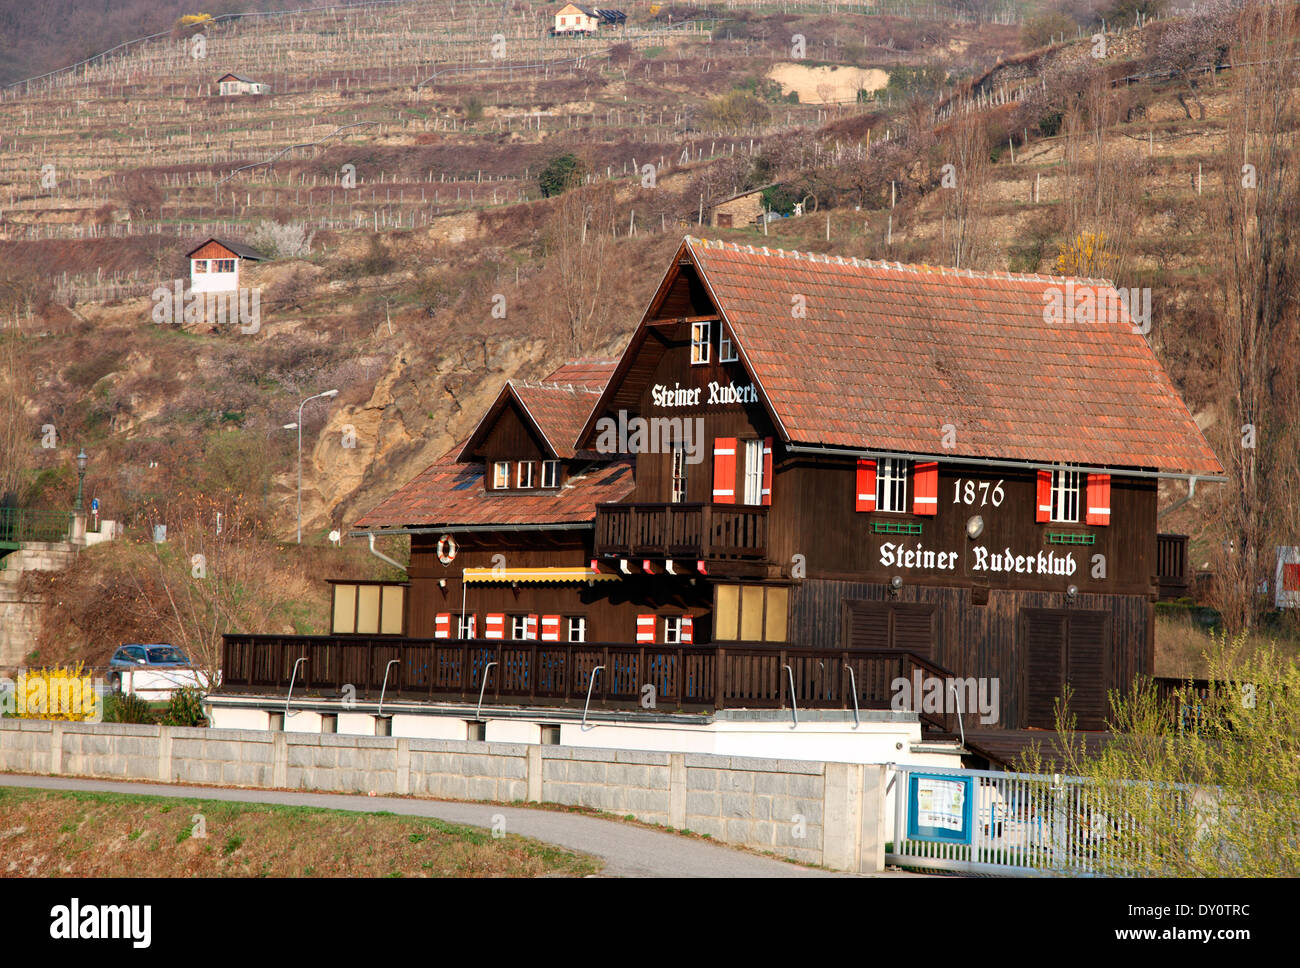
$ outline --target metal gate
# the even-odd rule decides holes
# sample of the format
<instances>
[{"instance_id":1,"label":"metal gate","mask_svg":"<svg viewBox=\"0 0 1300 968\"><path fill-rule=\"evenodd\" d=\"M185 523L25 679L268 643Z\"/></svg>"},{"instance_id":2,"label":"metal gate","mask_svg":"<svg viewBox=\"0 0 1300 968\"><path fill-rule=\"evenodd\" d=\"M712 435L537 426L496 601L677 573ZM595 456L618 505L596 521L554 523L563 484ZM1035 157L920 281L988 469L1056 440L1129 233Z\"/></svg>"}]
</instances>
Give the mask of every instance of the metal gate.
<instances>
[{"instance_id":1,"label":"metal gate","mask_svg":"<svg viewBox=\"0 0 1300 968\"><path fill-rule=\"evenodd\" d=\"M1109 876L1123 873L1132 855L1131 823L1103 804L1106 799L1091 782L1079 777L898 766L890 790L894 811L893 837L886 850L887 863L902 867L1009 876Z\"/></svg>"}]
</instances>

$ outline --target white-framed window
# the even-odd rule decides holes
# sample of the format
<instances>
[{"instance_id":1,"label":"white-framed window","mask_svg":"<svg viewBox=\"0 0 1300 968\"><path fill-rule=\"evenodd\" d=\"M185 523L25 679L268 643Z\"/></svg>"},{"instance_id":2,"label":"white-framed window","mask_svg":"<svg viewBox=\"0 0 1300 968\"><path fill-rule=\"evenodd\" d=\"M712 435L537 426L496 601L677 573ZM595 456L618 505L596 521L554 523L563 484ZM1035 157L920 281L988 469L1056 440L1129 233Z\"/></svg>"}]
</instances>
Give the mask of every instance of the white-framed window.
<instances>
[{"instance_id":1,"label":"white-framed window","mask_svg":"<svg viewBox=\"0 0 1300 968\"><path fill-rule=\"evenodd\" d=\"M569 616L567 619L567 641L571 643L582 643L586 641L586 618L582 616Z\"/></svg>"},{"instance_id":2,"label":"white-framed window","mask_svg":"<svg viewBox=\"0 0 1300 968\"><path fill-rule=\"evenodd\" d=\"M744 441L744 505L758 505L762 503L763 443L762 439L749 439Z\"/></svg>"},{"instance_id":3,"label":"white-framed window","mask_svg":"<svg viewBox=\"0 0 1300 968\"><path fill-rule=\"evenodd\" d=\"M1077 471L1063 470L1054 470L1052 474L1051 493L1051 521L1058 523L1078 523L1080 519L1079 512L1081 503L1081 473Z\"/></svg>"},{"instance_id":4,"label":"white-framed window","mask_svg":"<svg viewBox=\"0 0 1300 968\"><path fill-rule=\"evenodd\" d=\"M519 461L517 467L516 488L532 488L534 485L534 463L530 461Z\"/></svg>"},{"instance_id":5,"label":"white-framed window","mask_svg":"<svg viewBox=\"0 0 1300 968\"><path fill-rule=\"evenodd\" d=\"M555 488L559 487L559 476L560 462L557 460L548 460L542 462L541 482L541 488Z\"/></svg>"},{"instance_id":6,"label":"white-framed window","mask_svg":"<svg viewBox=\"0 0 1300 968\"><path fill-rule=\"evenodd\" d=\"M518 640L527 638L527 631L528 615L511 615L511 639Z\"/></svg>"},{"instance_id":7,"label":"white-framed window","mask_svg":"<svg viewBox=\"0 0 1300 968\"><path fill-rule=\"evenodd\" d=\"M723 363L734 362L738 360L738 354L736 350L735 345L731 337L724 328L720 324L719 351L719 362Z\"/></svg>"},{"instance_id":8,"label":"white-framed window","mask_svg":"<svg viewBox=\"0 0 1300 968\"><path fill-rule=\"evenodd\" d=\"M708 363L710 358L710 347L711 325L709 321L692 323L691 350L691 361L692 365Z\"/></svg>"},{"instance_id":9,"label":"white-framed window","mask_svg":"<svg viewBox=\"0 0 1300 968\"><path fill-rule=\"evenodd\" d=\"M504 489L509 487L510 474L509 461L496 461L493 465L493 489Z\"/></svg>"},{"instance_id":10,"label":"white-framed window","mask_svg":"<svg viewBox=\"0 0 1300 968\"><path fill-rule=\"evenodd\" d=\"M665 616L663 619L663 642L666 644L681 644L682 622L683 624L682 616Z\"/></svg>"},{"instance_id":11,"label":"white-framed window","mask_svg":"<svg viewBox=\"0 0 1300 968\"><path fill-rule=\"evenodd\" d=\"M676 503L686 502L688 467L684 442L674 441L672 445L672 461L671 502Z\"/></svg>"},{"instance_id":12,"label":"white-framed window","mask_svg":"<svg viewBox=\"0 0 1300 968\"><path fill-rule=\"evenodd\" d=\"M475 618L473 614L458 615L457 623L458 633L457 637L462 640L466 639L470 639L474 637Z\"/></svg>"},{"instance_id":13,"label":"white-framed window","mask_svg":"<svg viewBox=\"0 0 1300 968\"><path fill-rule=\"evenodd\" d=\"M908 461L897 458L882 458L877 461L877 494L876 506L878 511L895 512L904 512L908 510L907 501Z\"/></svg>"},{"instance_id":14,"label":"white-framed window","mask_svg":"<svg viewBox=\"0 0 1300 968\"><path fill-rule=\"evenodd\" d=\"M202 259L195 259L197 260L192 260L193 270L196 273L208 273L208 260Z\"/></svg>"},{"instance_id":15,"label":"white-framed window","mask_svg":"<svg viewBox=\"0 0 1300 968\"><path fill-rule=\"evenodd\" d=\"M231 259L224 259L220 260L213 260L214 272L223 273L230 273L235 271L235 260Z\"/></svg>"}]
</instances>

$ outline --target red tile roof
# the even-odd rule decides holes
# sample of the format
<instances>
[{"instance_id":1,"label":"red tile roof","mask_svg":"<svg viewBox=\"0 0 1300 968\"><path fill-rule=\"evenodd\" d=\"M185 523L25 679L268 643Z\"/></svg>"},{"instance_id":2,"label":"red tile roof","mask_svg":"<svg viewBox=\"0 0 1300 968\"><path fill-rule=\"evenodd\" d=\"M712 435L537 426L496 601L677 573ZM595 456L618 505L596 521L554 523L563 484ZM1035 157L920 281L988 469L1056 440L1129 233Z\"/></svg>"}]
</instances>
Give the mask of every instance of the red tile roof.
<instances>
[{"instance_id":1,"label":"red tile roof","mask_svg":"<svg viewBox=\"0 0 1300 968\"><path fill-rule=\"evenodd\" d=\"M571 384L576 387L600 391L604 389L618 364L618 360L581 359L568 362L544 378L542 382L557 384Z\"/></svg>"},{"instance_id":2,"label":"red tile roof","mask_svg":"<svg viewBox=\"0 0 1300 968\"><path fill-rule=\"evenodd\" d=\"M633 489L632 463L627 460L594 465L568 479L558 491L543 491L533 494L485 490L483 479L485 471L483 462L464 463L457 460L458 446L356 522L355 529L376 529L414 527L445 527L452 531L457 526L500 525L505 529L517 525L591 522L595 518L597 503L623 500Z\"/></svg>"},{"instance_id":3,"label":"red tile roof","mask_svg":"<svg viewBox=\"0 0 1300 968\"><path fill-rule=\"evenodd\" d=\"M687 237L671 274L684 254L693 260L789 441L864 449L1121 467L1141 467L1189 473L1218 474L1223 470L1143 336L1136 333L1124 307L1107 322L1045 322L1045 293L1066 290L1064 278L1003 273L977 273L739 246ZM1073 280L1074 286L1090 286L1119 300L1108 281ZM942 447L943 426L956 428L956 447ZM793 317L794 296L804 297L806 316Z\"/></svg>"},{"instance_id":4,"label":"red tile roof","mask_svg":"<svg viewBox=\"0 0 1300 968\"><path fill-rule=\"evenodd\" d=\"M509 381L471 436L355 523L361 529L423 526L551 524L593 521L596 503L620 500L632 491L633 477L629 461L600 464L569 478L559 491L539 491L535 494L487 491L483 486L484 462L467 455L477 439L488 431L510 399L516 400L559 459L573 460L576 437L618 362L609 360L574 360L557 369L542 383Z\"/></svg>"}]
</instances>

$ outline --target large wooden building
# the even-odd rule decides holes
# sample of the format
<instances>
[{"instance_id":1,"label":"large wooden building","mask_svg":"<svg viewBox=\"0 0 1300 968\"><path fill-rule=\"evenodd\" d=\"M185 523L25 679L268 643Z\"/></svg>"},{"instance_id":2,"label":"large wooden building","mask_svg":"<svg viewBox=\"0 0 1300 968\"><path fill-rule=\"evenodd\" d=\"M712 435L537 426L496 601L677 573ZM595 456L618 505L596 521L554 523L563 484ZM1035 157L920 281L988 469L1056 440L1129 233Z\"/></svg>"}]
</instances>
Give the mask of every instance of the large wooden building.
<instances>
[{"instance_id":1,"label":"large wooden building","mask_svg":"<svg viewBox=\"0 0 1300 968\"><path fill-rule=\"evenodd\" d=\"M1003 728L1048 727L1068 683L1081 729L1103 728L1109 689L1125 690L1153 664L1153 604L1158 590L1157 485L1160 477L1215 479L1223 470L1148 345L1107 283L1004 273L981 274L688 239L679 248L620 360L571 362L537 383L508 382L468 439L355 523L354 534L410 534L409 581L400 585L339 583L335 599L335 636L392 636L430 649L416 692L474 694L490 656L496 656L498 701L581 703L600 662L599 697L624 703L632 717L647 683L674 708L887 706L899 676L990 681L997 701L988 721ZM227 680L251 685L254 642L232 637L227 646ZM1104 310L1052 314L1062 299ZM953 719L921 717L938 731Z\"/></svg>"}]
</instances>

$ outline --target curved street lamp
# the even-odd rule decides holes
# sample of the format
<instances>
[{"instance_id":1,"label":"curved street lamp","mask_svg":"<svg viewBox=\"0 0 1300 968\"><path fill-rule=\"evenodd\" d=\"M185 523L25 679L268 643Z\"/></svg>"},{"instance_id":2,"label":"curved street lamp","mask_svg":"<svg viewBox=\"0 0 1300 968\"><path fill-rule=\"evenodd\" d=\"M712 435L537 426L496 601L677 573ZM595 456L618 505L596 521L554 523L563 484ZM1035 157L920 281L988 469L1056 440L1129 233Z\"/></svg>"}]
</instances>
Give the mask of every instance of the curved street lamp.
<instances>
[{"instance_id":1,"label":"curved street lamp","mask_svg":"<svg viewBox=\"0 0 1300 968\"><path fill-rule=\"evenodd\" d=\"M301 460L302 446L302 414L304 405L314 399L336 397L339 391L335 388L308 397L301 401L298 410L298 420L295 424L285 425L285 429L296 428L298 433L298 473L297 496L297 543L301 545L302 523L301 489L302 485L302 464Z\"/></svg>"}]
</instances>

